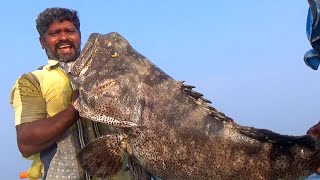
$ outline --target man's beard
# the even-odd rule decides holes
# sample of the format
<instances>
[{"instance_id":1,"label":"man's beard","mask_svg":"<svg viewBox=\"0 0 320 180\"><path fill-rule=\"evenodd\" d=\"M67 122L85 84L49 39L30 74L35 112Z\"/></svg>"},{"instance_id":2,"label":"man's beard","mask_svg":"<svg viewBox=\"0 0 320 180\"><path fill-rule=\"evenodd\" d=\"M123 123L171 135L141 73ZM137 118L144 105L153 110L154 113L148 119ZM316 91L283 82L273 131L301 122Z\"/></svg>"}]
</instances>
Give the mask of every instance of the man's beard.
<instances>
[{"instance_id":1,"label":"man's beard","mask_svg":"<svg viewBox=\"0 0 320 180\"><path fill-rule=\"evenodd\" d=\"M55 47L54 51L51 51L46 44L45 49L45 51L49 59L56 60L60 62L64 62L66 63L74 61L79 57L80 53L80 48L76 48L73 42L68 41L66 42L60 42L55 45ZM57 51L59 46L63 44L67 44L71 46L74 50L74 53L59 54Z\"/></svg>"}]
</instances>

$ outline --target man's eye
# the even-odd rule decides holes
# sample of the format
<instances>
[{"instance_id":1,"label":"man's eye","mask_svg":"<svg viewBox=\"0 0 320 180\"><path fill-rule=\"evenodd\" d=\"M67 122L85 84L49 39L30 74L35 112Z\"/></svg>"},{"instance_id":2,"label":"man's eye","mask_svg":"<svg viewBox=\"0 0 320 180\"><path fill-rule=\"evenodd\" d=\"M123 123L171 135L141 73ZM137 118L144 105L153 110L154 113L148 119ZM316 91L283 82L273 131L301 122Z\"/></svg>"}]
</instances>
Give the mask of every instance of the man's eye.
<instances>
[{"instance_id":1,"label":"man's eye","mask_svg":"<svg viewBox=\"0 0 320 180\"><path fill-rule=\"evenodd\" d=\"M53 32L49 33L49 35L53 36L59 34L56 32Z\"/></svg>"},{"instance_id":2,"label":"man's eye","mask_svg":"<svg viewBox=\"0 0 320 180\"><path fill-rule=\"evenodd\" d=\"M68 34L75 34L77 32L75 31L68 31Z\"/></svg>"}]
</instances>

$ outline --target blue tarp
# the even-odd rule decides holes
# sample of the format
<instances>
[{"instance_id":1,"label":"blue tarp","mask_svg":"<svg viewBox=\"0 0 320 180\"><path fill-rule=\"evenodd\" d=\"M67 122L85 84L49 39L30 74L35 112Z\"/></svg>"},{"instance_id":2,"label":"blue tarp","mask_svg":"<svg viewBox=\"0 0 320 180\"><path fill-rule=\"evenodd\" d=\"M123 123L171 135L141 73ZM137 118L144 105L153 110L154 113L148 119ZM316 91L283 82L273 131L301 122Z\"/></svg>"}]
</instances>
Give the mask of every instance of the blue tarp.
<instances>
[{"instance_id":1,"label":"blue tarp","mask_svg":"<svg viewBox=\"0 0 320 180\"><path fill-rule=\"evenodd\" d=\"M320 18L320 9L319 4L320 6L320 0L308 0L309 6L310 6L308 12L306 25L306 29L307 37L313 49L307 51L304 57L304 60L307 66L314 70L317 70L319 66L320 62L320 22L319 24Z\"/></svg>"}]
</instances>

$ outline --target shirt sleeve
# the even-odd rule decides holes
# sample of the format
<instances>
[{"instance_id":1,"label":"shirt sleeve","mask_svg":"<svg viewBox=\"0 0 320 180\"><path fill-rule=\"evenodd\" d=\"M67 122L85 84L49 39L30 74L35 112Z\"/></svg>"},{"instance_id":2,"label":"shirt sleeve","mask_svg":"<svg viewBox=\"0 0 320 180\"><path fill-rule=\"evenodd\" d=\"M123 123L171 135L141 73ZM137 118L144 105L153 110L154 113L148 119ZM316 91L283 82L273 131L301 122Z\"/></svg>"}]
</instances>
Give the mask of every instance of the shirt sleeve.
<instances>
[{"instance_id":1,"label":"shirt sleeve","mask_svg":"<svg viewBox=\"0 0 320 180\"><path fill-rule=\"evenodd\" d=\"M10 103L13 108L15 117L15 126L23 123L30 122L43 118L47 116L45 99L42 96L40 84L36 76L31 73L29 73L21 76L16 82L11 92L10 97Z\"/></svg>"}]
</instances>

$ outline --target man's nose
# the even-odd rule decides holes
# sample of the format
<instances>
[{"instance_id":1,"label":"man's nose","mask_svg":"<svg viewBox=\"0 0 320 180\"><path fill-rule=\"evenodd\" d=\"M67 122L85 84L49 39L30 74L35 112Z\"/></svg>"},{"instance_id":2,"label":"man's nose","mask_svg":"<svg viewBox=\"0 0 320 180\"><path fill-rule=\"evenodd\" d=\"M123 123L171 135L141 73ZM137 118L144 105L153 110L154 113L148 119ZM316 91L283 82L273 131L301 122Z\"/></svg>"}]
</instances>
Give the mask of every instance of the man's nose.
<instances>
[{"instance_id":1,"label":"man's nose","mask_svg":"<svg viewBox=\"0 0 320 180\"><path fill-rule=\"evenodd\" d=\"M68 33L61 31L63 32L60 32L59 36L59 40L64 41L68 39L69 37L68 38Z\"/></svg>"}]
</instances>

